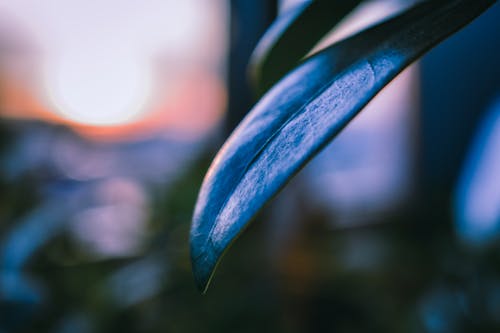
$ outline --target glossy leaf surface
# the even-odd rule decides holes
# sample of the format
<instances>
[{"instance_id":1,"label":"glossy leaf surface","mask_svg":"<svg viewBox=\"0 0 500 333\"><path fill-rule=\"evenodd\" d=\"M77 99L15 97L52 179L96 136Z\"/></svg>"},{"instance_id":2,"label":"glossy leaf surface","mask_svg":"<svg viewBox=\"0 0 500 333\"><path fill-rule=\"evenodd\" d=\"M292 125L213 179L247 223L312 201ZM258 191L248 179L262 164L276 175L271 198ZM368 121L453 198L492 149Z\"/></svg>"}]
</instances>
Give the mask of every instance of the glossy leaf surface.
<instances>
[{"instance_id":1,"label":"glossy leaf surface","mask_svg":"<svg viewBox=\"0 0 500 333\"><path fill-rule=\"evenodd\" d=\"M204 292L217 265L224 252L244 229L259 210L315 155L336 136L371 99L401 71L430 48L472 20L493 4L495 0L459 0L455 1L426 1L398 16L334 45L311 57L285 77L266 94L249 113L223 146L208 171L199 194L190 235L192 264L197 285Z\"/></svg>"},{"instance_id":2,"label":"glossy leaf surface","mask_svg":"<svg viewBox=\"0 0 500 333\"><path fill-rule=\"evenodd\" d=\"M257 89L261 94L266 91L289 71L295 67L299 62L316 44L322 38L363 0L318 0L299 5L289 10L278 17L259 42L251 58L250 65L250 73Z\"/></svg>"}]
</instances>

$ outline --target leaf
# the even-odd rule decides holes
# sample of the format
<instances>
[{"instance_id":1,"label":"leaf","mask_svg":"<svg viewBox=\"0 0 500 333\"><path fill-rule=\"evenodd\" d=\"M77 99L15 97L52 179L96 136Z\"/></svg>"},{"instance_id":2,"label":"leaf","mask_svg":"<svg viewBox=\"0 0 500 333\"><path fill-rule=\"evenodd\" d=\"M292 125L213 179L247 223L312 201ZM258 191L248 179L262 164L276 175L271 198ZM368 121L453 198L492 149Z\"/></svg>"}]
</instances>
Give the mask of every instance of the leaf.
<instances>
[{"instance_id":1,"label":"leaf","mask_svg":"<svg viewBox=\"0 0 500 333\"><path fill-rule=\"evenodd\" d=\"M202 185L194 213L190 236L191 256L195 279L200 290L205 291L218 262L225 251L240 234L260 209L315 155L334 138L373 97L401 71L430 48L472 20L493 4L496 0L469 0L437 1L424 2L398 16L334 45L311 57L286 76L265 95L249 113L223 146L212 163Z\"/></svg>"},{"instance_id":2,"label":"leaf","mask_svg":"<svg viewBox=\"0 0 500 333\"><path fill-rule=\"evenodd\" d=\"M266 91L289 71L295 67L299 62L316 44L322 38L363 0L317 0L296 6L278 17L278 18L266 32L259 42L252 55L249 67L250 74L258 91L262 94Z\"/></svg>"}]
</instances>

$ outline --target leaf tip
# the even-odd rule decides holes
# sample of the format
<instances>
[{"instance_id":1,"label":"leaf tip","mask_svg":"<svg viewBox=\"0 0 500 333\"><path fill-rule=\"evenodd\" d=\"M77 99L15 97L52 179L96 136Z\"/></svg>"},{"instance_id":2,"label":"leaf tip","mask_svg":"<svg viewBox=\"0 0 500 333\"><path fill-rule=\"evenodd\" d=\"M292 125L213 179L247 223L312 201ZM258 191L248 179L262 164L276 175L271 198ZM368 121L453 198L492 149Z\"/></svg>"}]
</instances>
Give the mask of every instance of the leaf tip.
<instances>
[{"instance_id":1,"label":"leaf tip","mask_svg":"<svg viewBox=\"0 0 500 333\"><path fill-rule=\"evenodd\" d=\"M199 246L199 243L191 238L191 261L193 274L196 286L201 293L205 294L207 290L217 265L219 256L215 252L213 248L206 246Z\"/></svg>"}]
</instances>

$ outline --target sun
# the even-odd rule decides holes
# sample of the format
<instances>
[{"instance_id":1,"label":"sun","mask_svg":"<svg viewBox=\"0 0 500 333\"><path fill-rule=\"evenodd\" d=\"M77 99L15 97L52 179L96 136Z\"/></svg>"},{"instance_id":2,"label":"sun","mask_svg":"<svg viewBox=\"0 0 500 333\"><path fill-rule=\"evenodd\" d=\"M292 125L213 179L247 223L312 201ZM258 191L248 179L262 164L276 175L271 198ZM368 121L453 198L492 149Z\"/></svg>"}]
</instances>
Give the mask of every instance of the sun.
<instances>
[{"instance_id":1,"label":"sun","mask_svg":"<svg viewBox=\"0 0 500 333\"><path fill-rule=\"evenodd\" d=\"M73 121L84 124L102 126L125 124L133 121L146 110L152 87L152 76L146 61L121 54L113 55L92 54L76 51L67 53L45 64L44 69L44 79L47 99L61 115Z\"/></svg>"}]
</instances>

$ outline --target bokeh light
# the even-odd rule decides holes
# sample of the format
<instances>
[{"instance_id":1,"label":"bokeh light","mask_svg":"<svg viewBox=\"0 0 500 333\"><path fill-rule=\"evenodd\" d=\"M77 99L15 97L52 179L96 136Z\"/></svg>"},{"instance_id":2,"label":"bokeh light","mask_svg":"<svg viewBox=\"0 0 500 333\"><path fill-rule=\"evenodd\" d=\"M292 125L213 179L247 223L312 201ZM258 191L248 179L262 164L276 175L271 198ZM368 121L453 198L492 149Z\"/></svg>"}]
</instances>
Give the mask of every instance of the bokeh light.
<instances>
[{"instance_id":1,"label":"bokeh light","mask_svg":"<svg viewBox=\"0 0 500 333\"><path fill-rule=\"evenodd\" d=\"M468 244L478 246L487 245L500 237L500 98L497 98L479 127L475 138L468 155L457 188L454 204L454 210L458 235Z\"/></svg>"}]
</instances>

